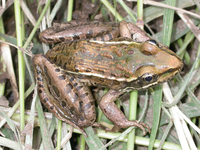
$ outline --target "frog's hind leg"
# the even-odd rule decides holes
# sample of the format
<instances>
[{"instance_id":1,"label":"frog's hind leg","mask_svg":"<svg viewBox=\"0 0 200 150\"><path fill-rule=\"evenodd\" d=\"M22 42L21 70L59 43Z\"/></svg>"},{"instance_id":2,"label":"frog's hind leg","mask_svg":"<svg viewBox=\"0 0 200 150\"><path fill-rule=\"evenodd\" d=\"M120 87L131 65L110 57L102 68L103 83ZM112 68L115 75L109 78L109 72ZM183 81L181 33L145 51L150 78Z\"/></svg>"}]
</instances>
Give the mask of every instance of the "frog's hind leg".
<instances>
[{"instance_id":1,"label":"frog's hind leg","mask_svg":"<svg viewBox=\"0 0 200 150\"><path fill-rule=\"evenodd\" d=\"M121 128L126 128L132 126L134 126L138 127L143 130L143 134L145 135L146 133L145 128L147 128L150 133L150 129L146 124L137 122L136 120L130 121L128 120L119 108L115 105L114 100L115 100L122 94L124 93L113 90L109 90L103 97L100 102L99 105L99 106L105 115L109 120L115 124L115 126L112 131Z\"/></svg>"},{"instance_id":2,"label":"frog's hind leg","mask_svg":"<svg viewBox=\"0 0 200 150\"><path fill-rule=\"evenodd\" d=\"M49 102L53 100L51 99L54 99L54 97L48 97L46 96L48 92L49 91L43 90L43 92L39 94L40 99L48 110L50 110L52 114L58 118L58 119L63 121L72 126L73 127L77 128L80 131L87 137L87 135L84 129L80 127L71 119L70 118L69 116L65 116L67 115L63 113L60 109L61 108L56 107L58 106L51 103ZM40 83L39 85L41 86L42 84ZM41 88L37 89L40 90L40 89ZM69 119L66 119L67 118Z\"/></svg>"},{"instance_id":3,"label":"frog's hind leg","mask_svg":"<svg viewBox=\"0 0 200 150\"><path fill-rule=\"evenodd\" d=\"M90 103L94 99L91 99L84 101L84 97L88 97L89 96L85 93L78 93L81 94L85 94L87 95L82 95L83 100L80 100L76 93L78 87L74 88L72 87L80 84L76 83L74 78L72 83L72 79L69 75L68 77L63 70L55 65L55 64L50 63L44 55L38 54L33 58L34 70L35 75L38 86L38 92L40 99L45 106L52 113L59 119L66 122L67 123L78 129L86 136L86 134L83 128L84 126L88 126L92 124L91 119L95 121L96 116L92 114L95 114L95 110L94 105ZM75 105L78 104L82 106L78 107ZM81 109L84 108L86 109ZM82 122L79 121L81 120Z\"/></svg>"}]
</instances>

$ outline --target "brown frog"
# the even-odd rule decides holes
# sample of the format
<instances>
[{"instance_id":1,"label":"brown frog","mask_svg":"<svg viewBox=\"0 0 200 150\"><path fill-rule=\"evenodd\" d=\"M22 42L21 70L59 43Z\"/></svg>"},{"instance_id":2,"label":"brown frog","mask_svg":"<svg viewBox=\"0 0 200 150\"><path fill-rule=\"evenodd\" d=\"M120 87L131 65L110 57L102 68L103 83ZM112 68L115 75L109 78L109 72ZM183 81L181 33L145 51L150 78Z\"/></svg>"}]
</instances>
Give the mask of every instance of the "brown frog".
<instances>
[{"instance_id":1,"label":"brown frog","mask_svg":"<svg viewBox=\"0 0 200 150\"><path fill-rule=\"evenodd\" d=\"M44 43L62 42L47 52L47 55L37 54L33 59L34 71L38 87L39 96L44 105L59 119L77 128L85 135L84 127L94 125L96 119L95 106L92 94L88 86L108 87L110 89L102 98L99 103L99 106L108 119L115 124L114 129L119 128L126 128L132 126L140 127L145 135L146 133L144 127L145 127L150 131L149 127L143 123L139 123L135 120L129 121L114 102L119 96L134 89L139 90L145 89L166 81L171 78L182 69L183 63L177 55L166 47L147 36L146 33L136 26L130 23L123 21L118 24L116 23L101 23L97 22L89 23L80 23L72 21L61 25L57 24L41 33L39 37ZM117 38L120 34L121 38Z\"/></svg>"}]
</instances>

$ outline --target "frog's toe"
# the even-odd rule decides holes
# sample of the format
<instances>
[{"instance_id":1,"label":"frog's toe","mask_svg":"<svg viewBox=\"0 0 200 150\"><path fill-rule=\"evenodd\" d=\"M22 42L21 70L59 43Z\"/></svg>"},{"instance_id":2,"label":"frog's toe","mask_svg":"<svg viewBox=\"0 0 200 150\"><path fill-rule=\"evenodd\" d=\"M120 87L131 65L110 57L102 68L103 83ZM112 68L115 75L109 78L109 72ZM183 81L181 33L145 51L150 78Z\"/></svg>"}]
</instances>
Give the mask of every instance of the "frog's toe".
<instances>
[{"instance_id":1,"label":"frog's toe","mask_svg":"<svg viewBox=\"0 0 200 150\"><path fill-rule=\"evenodd\" d=\"M151 131L150 127L146 124L142 122L140 123L138 124L140 124L146 128L147 128L148 132L151 133Z\"/></svg>"},{"instance_id":2,"label":"frog's toe","mask_svg":"<svg viewBox=\"0 0 200 150\"><path fill-rule=\"evenodd\" d=\"M143 135L146 135L146 131L144 127L146 127L146 123L144 126L144 123L142 123L138 122L137 124L136 122L134 126L139 127L142 131L143 129Z\"/></svg>"},{"instance_id":3,"label":"frog's toe","mask_svg":"<svg viewBox=\"0 0 200 150\"><path fill-rule=\"evenodd\" d=\"M143 135L146 135L146 132L145 127L149 132L150 134L151 130L150 130L149 126L142 122L138 122L137 120L133 120L133 121L128 122L129 127L132 126L134 126L140 128L142 131L143 129Z\"/></svg>"}]
</instances>

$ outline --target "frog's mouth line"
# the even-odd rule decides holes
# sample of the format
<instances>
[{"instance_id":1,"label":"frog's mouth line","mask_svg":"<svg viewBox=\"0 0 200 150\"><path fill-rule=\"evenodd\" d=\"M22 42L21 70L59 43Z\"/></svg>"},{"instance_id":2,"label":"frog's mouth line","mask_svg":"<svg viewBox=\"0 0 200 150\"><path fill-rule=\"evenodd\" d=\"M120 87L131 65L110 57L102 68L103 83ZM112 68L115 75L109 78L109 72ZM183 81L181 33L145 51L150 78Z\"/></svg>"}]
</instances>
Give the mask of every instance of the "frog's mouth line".
<instances>
[{"instance_id":1,"label":"frog's mouth line","mask_svg":"<svg viewBox=\"0 0 200 150\"><path fill-rule=\"evenodd\" d=\"M181 66L180 69L176 70L178 69L171 69L167 71L163 73L158 75L159 76L157 81L152 83L150 83L147 85L141 85L141 87L127 87L123 89L122 90L122 91L127 92L129 92L133 90L144 90L157 85L165 82L171 79L178 73L179 73L182 68ZM162 76L164 76L163 80L162 77ZM168 72L167 76L166 74Z\"/></svg>"},{"instance_id":2,"label":"frog's mouth line","mask_svg":"<svg viewBox=\"0 0 200 150\"><path fill-rule=\"evenodd\" d=\"M171 79L179 72L180 72L180 71L182 68L178 70L176 69L171 69L159 75L160 77L160 83L164 82ZM163 78L163 79L162 80L162 78Z\"/></svg>"}]
</instances>

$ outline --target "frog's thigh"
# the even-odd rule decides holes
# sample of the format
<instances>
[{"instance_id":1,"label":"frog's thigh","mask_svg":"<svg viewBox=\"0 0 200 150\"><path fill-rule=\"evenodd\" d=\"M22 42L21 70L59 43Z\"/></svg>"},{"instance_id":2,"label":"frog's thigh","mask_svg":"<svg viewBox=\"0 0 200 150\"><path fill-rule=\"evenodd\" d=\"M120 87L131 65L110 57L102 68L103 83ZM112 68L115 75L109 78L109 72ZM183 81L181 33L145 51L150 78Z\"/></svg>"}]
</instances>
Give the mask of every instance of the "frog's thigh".
<instances>
[{"instance_id":1,"label":"frog's thigh","mask_svg":"<svg viewBox=\"0 0 200 150\"><path fill-rule=\"evenodd\" d=\"M91 93L87 86L84 85L72 75L64 73L62 70L59 74L58 78L65 75L65 82L59 82L59 80L56 80L55 83L58 88L60 86L59 92L60 90L59 98L56 103L64 114L66 113L78 126L83 127L88 126L93 124L96 118L95 107L93 98Z\"/></svg>"},{"instance_id":2,"label":"frog's thigh","mask_svg":"<svg viewBox=\"0 0 200 150\"><path fill-rule=\"evenodd\" d=\"M95 111L94 102L91 94L88 89L72 76L68 74L63 70L54 64L49 62L44 55L36 55L33 60L33 61L35 65L35 74L37 78L38 86L38 90L40 98L43 103L55 116L64 121L68 123L71 122L71 124L75 124L81 127L87 126L92 124L95 120L96 116L95 115Z\"/></svg>"},{"instance_id":3,"label":"frog's thigh","mask_svg":"<svg viewBox=\"0 0 200 150\"><path fill-rule=\"evenodd\" d=\"M91 93L91 92L88 87L83 84L84 83L79 82L79 80L72 76L68 76L70 82L73 87L72 88L72 92L75 96L75 98L73 102L74 106L74 110L76 110L79 115L78 125L79 124L81 126L87 126L91 125L95 122L96 118L95 106L93 97Z\"/></svg>"}]
</instances>

